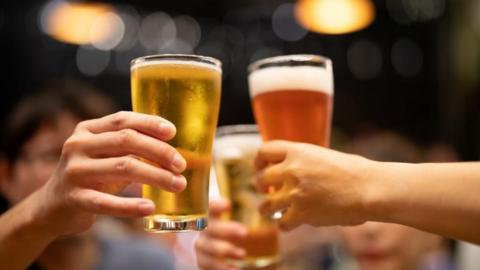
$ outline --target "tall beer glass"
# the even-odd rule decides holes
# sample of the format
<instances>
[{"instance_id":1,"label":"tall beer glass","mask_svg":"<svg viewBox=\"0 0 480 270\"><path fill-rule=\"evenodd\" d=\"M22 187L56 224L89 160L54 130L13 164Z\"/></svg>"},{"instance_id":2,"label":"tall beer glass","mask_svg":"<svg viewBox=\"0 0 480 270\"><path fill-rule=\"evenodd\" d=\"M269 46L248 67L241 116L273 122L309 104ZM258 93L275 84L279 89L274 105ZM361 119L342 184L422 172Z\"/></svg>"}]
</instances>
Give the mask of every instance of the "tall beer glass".
<instances>
[{"instance_id":1,"label":"tall beer glass","mask_svg":"<svg viewBox=\"0 0 480 270\"><path fill-rule=\"evenodd\" d=\"M240 241L236 240L235 244L246 250L246 258L243 260L235 260L229 261L234 265L243 269L245 268L252 269L269 266L276 263L278 259L278 231L271 219L263 217L258 210L258 206L262 199L262 194L257 193L254 184L255 171L254 164L254 158L261 143L261 138L255 125L237 125L233 126L223 126L218 129L216 138L214 144L214 166L221 195L231 200L231 210L227 218L233 220L240 222L247 226L248 233L245 239Z\"/></svg>"},{"instance_id":2,"label":"tall beer glass","mask_svg":"<svg viewBox=\"0 0 480 270\"><path fill-rule=\"evenodd\" d=\"M329 146L332 113L333 107L333 74L331 60L322 56L310 55L286 55L262 59L251 64L248 69L249 73L248 77L250 94L252 101L254 115L264 141L279 139L309 143L327 147ZM282 217L284 211L280 211L273 214L272 219L278 219Z\"/></svg>"},{"instance_id":3,"label":"tall beer glass","mask_svg":"<svg viewBox=\"0 0 480 270\"><path fill-rule=\"evenodd\" d=\"M260 130L263 140L269 140L278 139L309 143L324 146L329 146L333 102L333 75L331 61L325 57L313 55L287 55L264 59L253 63L249 67L249 86L255 118Z\"/></svg>"},{"instance_id":4,"label":"tall beer glass","mask_svg":"<svg viewBox=\"0 0 480 270\"><path fill-rule=\"evenodd\" d=\"M211 155L212 145L218 118L221 87L221 71L220 62L214 58L192 55L156 55L134 59L131 64L131 91L133 110L137 112L157 115L169 120L176 126L177 130L176 136L168 142L180 152L187 162L187 168L183 174L187 180L187 187L182 193L173 193L148 185L142 185L143 197L152 200L156 206L155 213L144 218L144 229L153 232L201 230L206 227L207 220L209 171L211 166Z\"/></svg>"}]
</instances>

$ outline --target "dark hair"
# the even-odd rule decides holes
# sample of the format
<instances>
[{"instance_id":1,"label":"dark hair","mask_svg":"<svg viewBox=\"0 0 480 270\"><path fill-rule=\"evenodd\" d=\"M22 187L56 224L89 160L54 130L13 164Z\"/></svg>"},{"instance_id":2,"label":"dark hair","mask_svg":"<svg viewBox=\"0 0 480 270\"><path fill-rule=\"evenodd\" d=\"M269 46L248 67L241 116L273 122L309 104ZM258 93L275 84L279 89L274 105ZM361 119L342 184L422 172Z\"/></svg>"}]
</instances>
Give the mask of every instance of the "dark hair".
<instances>
[{"instance_id":1,"label":"dark hair","mask_svg":"<svg viewBox=\"0 0 480 270\"><path fill-rule=\"evenodd\" d=\"M62 113L68 113L82 120L101 117L114 111L113 103L103 95L84 83L70 80L65 81L52 83L22 100L14 108L7 119L2 136L1 150L9 162L13 162L18 158L22 145L31 138L41 125L50 124L55 124Z\"/></svg>"}]
</instances>

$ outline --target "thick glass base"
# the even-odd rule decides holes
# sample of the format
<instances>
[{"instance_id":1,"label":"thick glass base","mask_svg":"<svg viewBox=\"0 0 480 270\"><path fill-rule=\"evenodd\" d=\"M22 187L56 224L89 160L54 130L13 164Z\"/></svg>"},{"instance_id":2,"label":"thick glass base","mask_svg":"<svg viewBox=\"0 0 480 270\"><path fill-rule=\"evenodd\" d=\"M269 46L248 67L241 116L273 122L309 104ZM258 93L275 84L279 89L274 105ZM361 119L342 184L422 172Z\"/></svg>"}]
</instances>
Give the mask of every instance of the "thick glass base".
<instances>
[{"instance_id":1,"label":"thick glass base","mask_svg":"<svg viewBox=\"0 0 480 270\"><path fill-rule=\"evenodd\" d=\"M269 256L267 257L246 257L245 259L241 260L228 260L228 262L232 265L241 269L258 269L273 265L278 263L279 259L278 256Z\"/></svg>"},{"instance_id":2,"label":"thick glass base","mask_svg":"<svg viewBox=\"0 0 480 270\"><path fill-rule=\"evenodd\" d=\"M204 230L207 226L207 217L203 215L176 216L161 215L153 215L144 217L144 230L148 232L155 233L174 232L178 232L199 231Z\"/></svg>"}]
</instances>

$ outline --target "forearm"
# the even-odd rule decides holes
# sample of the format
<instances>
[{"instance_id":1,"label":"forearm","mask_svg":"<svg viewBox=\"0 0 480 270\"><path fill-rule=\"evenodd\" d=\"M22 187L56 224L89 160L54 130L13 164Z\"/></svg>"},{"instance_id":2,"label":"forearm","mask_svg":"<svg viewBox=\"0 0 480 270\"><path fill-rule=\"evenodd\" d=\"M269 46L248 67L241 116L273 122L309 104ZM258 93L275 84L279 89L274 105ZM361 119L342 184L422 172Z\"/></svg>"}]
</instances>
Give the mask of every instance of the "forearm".
<instances>
[{"instance_id":1,"label":"forearm","mask_svg":"<svg viewBox=\"0 0 480 270\"><path fill-rule=\"evenodd\" d=\"M37 194L34 193L23 201L8 211L0 217L0 264L3 269L16 270L25 269L35 261L48 244L52 242L55 238L51 233L44 229L42 224L46 220L39 220L35 213L32 209L35 209L35 204L40 203L36 199Z\"/></svg>"},{"instance_id":2,"label":"forearm","mask_svg":"<svg viewBox=\"0 0 480 270\"><path fill-rule=\"evenodd\" d=\"M480 244L480 162L451 163L435 164L431 163L419 164L409 164L376 162L373 175L377 179L371 183L376 183L371 189L367 210L372 220L402 224L449 237L460 239Z\"/></svg>"}]
</instances>

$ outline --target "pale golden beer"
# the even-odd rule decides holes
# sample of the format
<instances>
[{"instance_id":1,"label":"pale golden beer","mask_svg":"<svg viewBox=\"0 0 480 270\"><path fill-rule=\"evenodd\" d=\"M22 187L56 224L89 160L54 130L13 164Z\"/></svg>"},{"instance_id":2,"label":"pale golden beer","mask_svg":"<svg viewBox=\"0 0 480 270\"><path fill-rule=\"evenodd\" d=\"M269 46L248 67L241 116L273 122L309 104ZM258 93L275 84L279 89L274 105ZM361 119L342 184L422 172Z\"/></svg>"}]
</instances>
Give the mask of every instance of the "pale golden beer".
<instances>
[{"instance_id":1,"label":"pale golden beer","mask_svg":"<svg viewBox=\"0 0 480 270\"><path fill-rule=\"evenodd\" d=\"M258 210L259 203L263 200L263 196L257 192L254 186L254 179L255 175L254 160L255 156L262 141L255 125L237 125L233 126L223 126L218 129L214 144L214 165L221 196L228 198L231 202L231 210L226 218L240 222L248 227L248 233L246 238L240 241L236 240L234 244L246 250L246 258L243 260L229 260L234 265L241 268L249 267L249 269L268 266L274 264L278 261L278 231L276 226L271 219L263 217Z\"/></svg>"},{"instance_id":2,"label":"pale golden beer","mask_svg":"<svg viewBox=\"0 0 480 270\"><path fill-rule=\"evenodd\" d=\"M136 112L157 115L169 120L176 126L177 132L174 138L168 142L180 152L187 162L187 168L183 174L187 180L187 187L182 193L173 193L148 185L143 185L143 197L150 199L156 204L155 214L144 218L145 230L153 232L201 230L206 227L208 207L208 193L209 173L211 165L211 150L218 118L221 87L221 73L220 62L213 58L191 55L158 55L144 57L133 60L131 66L131 93L133 109Z\"/></svg>"},{"instance_id":3,"label":"pale golden beer","mask_svg":"<svg viewBox=\"0 0 480 270\"><path fill-rule=\"evenodd\" d=\"M289 55L269 58L257 61L249 66L249 89L253 107L254 115L262 136L264 140L280 139L314 144L324 146L329 146L331 122L333 105L333 76L331 60L323 57L312 55Z\"/></svg>"}]
</instances>

